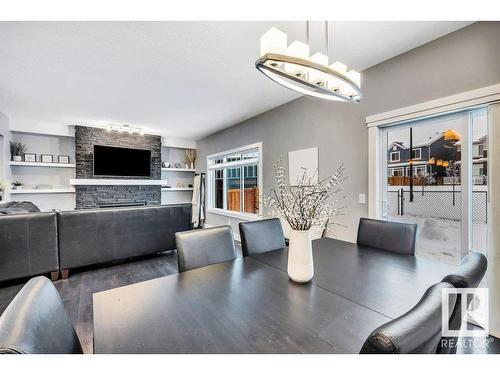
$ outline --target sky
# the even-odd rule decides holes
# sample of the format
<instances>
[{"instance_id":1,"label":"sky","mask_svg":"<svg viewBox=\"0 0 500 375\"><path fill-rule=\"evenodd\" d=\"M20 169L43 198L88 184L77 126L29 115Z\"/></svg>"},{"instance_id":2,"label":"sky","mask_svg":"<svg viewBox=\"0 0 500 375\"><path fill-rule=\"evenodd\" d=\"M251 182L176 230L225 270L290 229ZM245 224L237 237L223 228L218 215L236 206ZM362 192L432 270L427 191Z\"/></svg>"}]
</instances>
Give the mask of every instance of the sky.
<instances>
[{"instance_id":1,"label":"sky","mask_svg":"<svg viewBox=\"0 0 500 375\"><path fill-rule=\"evenodd\" d=\"M453 129L457 131L461 134L465 134L469 121L469 111L456 114L448 115L431 119L423 120L404 125L400 128L392 130L390 129L387 134L388 146L394 141L403 142L404 146L409 148L409 127L413 126L413 145L415 146L428 143L431 140L435 139L445 131L449 129ZM477 140L487 134L487 113L486 108L473 112L473 141Z\"/></svg>"}]
</instances>

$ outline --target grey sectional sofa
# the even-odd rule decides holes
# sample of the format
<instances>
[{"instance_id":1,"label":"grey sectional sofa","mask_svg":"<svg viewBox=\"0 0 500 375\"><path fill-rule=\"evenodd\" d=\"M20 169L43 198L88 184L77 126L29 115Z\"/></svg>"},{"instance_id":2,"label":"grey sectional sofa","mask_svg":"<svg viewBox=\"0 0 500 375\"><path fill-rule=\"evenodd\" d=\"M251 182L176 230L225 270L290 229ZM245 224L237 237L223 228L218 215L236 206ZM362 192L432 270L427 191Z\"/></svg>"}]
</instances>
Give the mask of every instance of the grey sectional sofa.
<instances>
[{"instance_id":1,"label":"grey sectional sofa","mask_svg":"<svg viewBox=\"0 0 500 375\"><path fill-rule=\"evenodd\" d=\"M68 269L106 262L175 249L175 232L190 230L191 204L181 205L155 206L135 208L121 208L90 210L79 210L62 212L21 214L0 216L0 281L2 281L52 272L53 278L57 277L59 270L63 271L63 277L67 277Z\"/></svg>"},{"instance_id":2,"label":"grey sectional sofa","mask_svg":"<svg viewBox=\"0 0 500 375\"><path fill-rule=\"evenodd\" d=\"M58 249L57 222L57 215L55 212L43 213L35 213L4 215L0 216L0 281L2 281L52 272L54 271L53 278L57 277L59 268Z\"/></svg>"}]
</instances>

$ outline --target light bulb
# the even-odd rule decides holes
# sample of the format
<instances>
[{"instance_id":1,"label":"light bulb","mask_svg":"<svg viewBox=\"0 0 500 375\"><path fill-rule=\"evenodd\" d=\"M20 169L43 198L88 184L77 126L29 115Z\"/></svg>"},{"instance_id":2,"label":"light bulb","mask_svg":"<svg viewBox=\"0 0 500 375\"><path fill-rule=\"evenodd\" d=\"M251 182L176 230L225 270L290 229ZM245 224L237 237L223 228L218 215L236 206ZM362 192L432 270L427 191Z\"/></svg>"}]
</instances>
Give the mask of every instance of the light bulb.
<instances>
[{"instance_id":1,"label":"light bulb","mask_svg":"<svg viewBox=\"0 0 500 375\"><path fill-rule=\"evenodd\" d=\"M309 46L306 44L299 41L294 41L286 50L287 55L304 59L309 59ZM299 76L304 76L307 72L307 68L296 64L286 63L285 66L285 71L294 75Z\"/></svg>"},{"instance_id":2,"label":"light bulb","mask_svg":"<svg viewBox=\"0 0 500 375\"><path fill-rule=\"evenodd\" d=\"M326 87L329 75L315 69L309 69L309 73L308 80L318 85ZM328 66L328 57L325 55L320 53L316 53L310 57L311 61L324 66Z\"/></svg>"},{"instance_id":3,"label":"light bulb","mask_svg":"<svg viewBox=\"0 0 500 375\"><path fill-rule=\"evenodd\" d=\"M328 81L328 88L335 91L339 90L344 87L345 83L339 79L335 77L330 77ZM347 71L347 66L339 62L332 63L329 67L336 72L342 75L345 75Z\"/></svg>"}]
</instances>

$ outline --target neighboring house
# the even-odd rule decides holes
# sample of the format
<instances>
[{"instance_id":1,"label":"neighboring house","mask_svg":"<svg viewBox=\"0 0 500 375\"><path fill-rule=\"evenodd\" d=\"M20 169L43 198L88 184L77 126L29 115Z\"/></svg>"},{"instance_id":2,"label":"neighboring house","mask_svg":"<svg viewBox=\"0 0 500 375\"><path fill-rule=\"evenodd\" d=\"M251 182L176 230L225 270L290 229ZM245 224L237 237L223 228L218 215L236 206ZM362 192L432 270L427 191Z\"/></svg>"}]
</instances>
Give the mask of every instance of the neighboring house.
<instances>
[{"instance_id":1,"label":"neighboring house","mask_svg":"<svg viewBox=\"0 0 500 375\"><path fill-rule=\"evenodd\" d=\"M487 184L487 148L488 142L487 135L486 135L473 142L472 152L473 162L472 174L473 178L474 184Z\"/></svg>"},{"instance_id":2,"label":"neighboring house","mask_svg":"<svg viewBox=\"0 0 500 375\"><path fill-rule=\"evenodd\" d=\"M414 175L420 175L425 176L429 173L427 166L428 159L430 158L429 154L430 150L429 145L417 145L413 147L413 155L410 159L410 149L401 142L393 142L389 147L387 157L389 170L388 171L388 176L395 176L399 177L406 176L410 176L410 165L409 160L413 158Z\"/></svg>"},{"instance_id":3,"label":"neighboring house","mask_svg":"<svg viewBox=\"0 0 500 375\"><path fill-rule=\"evenodd\" d=\"M455 147L449 147L442 134L440 136L424 144L418 144L413 146L412 153L412 157L410 157L410 148L405 146L403 142L393 142L389 147L387 152L388 168L388 176L410 176L410 160L412 160L413 170L413 176L419 176L426 177L432 174L436 177L446 177L445 168L441 166L428 164L430 159L452 161L459 160L459 155Z\"/></svg>"},{"instance_id":4,"label":"neighboring house","mask_svg":"<svg viewBox=\"0 0 500 375\"><path fill-rule=\"evenodd\" d=\"M444 134L431 140L427 143L414 145L412 151L413 155L410 158L410 149L402 142L395 141L388 147L387 156L389 184L391 184L391 177L410 177L410 160L412 161L413 169L413 177L426 177L431 176L442 182L446 175L446 168L435 163L440 160L449 162L456 161L460 162L461 156L461 150L460 141L453 145L444 140ZM487 172L487 137L486 135L474 141L472 150L473 162L473 170L472 172L474 184L486 184ZM428 163L433 158L434 163ZM401 184L400 180L395 184Z\"/></svg>"}]
</instances>

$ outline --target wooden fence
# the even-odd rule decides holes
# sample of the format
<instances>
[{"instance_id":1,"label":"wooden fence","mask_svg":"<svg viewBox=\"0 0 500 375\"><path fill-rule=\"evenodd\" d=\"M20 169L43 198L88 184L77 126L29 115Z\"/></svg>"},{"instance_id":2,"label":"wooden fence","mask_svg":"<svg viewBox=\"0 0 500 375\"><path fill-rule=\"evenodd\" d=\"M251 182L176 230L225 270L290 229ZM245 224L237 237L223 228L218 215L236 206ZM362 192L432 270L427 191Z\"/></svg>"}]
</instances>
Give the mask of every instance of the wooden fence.
<instances>
[{"instance_id":1,"label":"wooden fence","mask_svg":"<svg viewBox=\"0 0 500 375\"><path fill-rule=\"evenodd\" d=\"M393 186L409 186L410 184L410 177L408 176L389 176L388 179L388 185ZM421 186L425 185L425 179L421 178L418 178L414 177L413 180L413 185L416 186Z\"/></svg>"},{"instance_id":2,"label":"wooden fence","mask_svg":"<svg viewBox=\"0 0 500 375\"><path fill-rule=\"evenodd\" d=\"M258 188L254 187L255 188L245 188L243 193L244 197L244 212L249 213L258 213L259 199L259 192ZM228 192L227 206L229 211L240 211L241 203L241 198L240 189L229 189Z\"/></svg>"}]
</instances>

